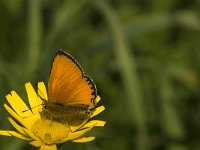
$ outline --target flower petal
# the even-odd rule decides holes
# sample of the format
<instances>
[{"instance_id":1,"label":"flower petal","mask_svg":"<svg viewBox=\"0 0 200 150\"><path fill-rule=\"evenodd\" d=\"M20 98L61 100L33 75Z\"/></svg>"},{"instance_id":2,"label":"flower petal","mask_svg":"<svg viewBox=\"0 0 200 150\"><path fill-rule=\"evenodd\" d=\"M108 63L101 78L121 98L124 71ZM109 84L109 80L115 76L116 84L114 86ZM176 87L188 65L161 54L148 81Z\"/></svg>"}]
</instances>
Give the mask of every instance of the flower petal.
<instances>
[{"instance_id":1,"label":"flower petal","mask_svg":"<svg viewBox=\"0 0 200 150\"><path fill-rule=\"evenodd\" d=\"M87 125L88 120L93 117L97 115L103 111L104 109L105 111L105 107L103 106L99 106L101 107L97 107L93 112L89 119L85 120L81 125L77 126L71 126L70 128L72 131L73 132L79 129L82 129L85 125L86 123ZM97 126L98 126L98 125L97 124Z\"/></svg>"},{"instance_id":2,"label":"flower petal","mask_svg":"<svg viewBox=\"0 0 200 150\"><path fill-rule=\"evenodd\" d=\"M96 137L84 137L74 140L72 140L72 142L81 143L93 141L95 138Z\"/></svg>"},{"instance_id":3,"label":"flower petal","mask_svg":"<svg viewBox=\"0 0 200 150\"><path fill-rule=\"evenodd\" d=\"M9 133L9 131L0 130L0 135L7 136L11 136Z\"/></svg>"},{"instance_id":4,"label":"flower petal","mask_svg":"<svg viewBox=\"0 0 200 150\"><path fill-rule=\"evenodd\" d=\"M29 124L23 120L19 115L18 117L18 113L17 115L7 104L4 104L4 107L13 117L25 127L28 128L29 126Z\"/></svg>"},{"instance_id":5,"label":"flower petal","mask_svg":"<svg viewBox=\"0 0 200 150\"><path fill-rule=\"evenodd\" d=\"M74 132L77 130L78 130L84 126L88 121L90 119L85 120L82 124L81 124L77 126L70 126L71 131Z\"/></svg>"},{"instance_id":6,"label":"flower petal","mask_svg":"<svg viewBox=\"0 0 200 150\"><path fill-rule=\"evenodd\" d=\"M41 145L40 150L57 150L57 148L55 144L51 145Z\"/></svg>"},{"instance_id":7,"label":"flower petal","mask_svg":"<svg viewBox=\"0 0 200 150\"><path fill-rule=\"evenodd\" d=\"M83 135L87 132L91 130L94 126L91 126L91 127L83 129L83 130L76 131L69 134L66 138L61 141L62 144L63 142L75 139Z\"/></svg>"},{"instance_id":8,"label":"flower petal","mask_svg":"<svg viewBox=\"0 0 200 150\"><path fill-rule=\"evenodd\" d=\"M24 122L26 122L29 128L30 127L34 124L35 121L41 118L40 114L38 113L34 114L30 116L28 116L24 118L23 117Z\"/></svg>"},{"instance_id":9,"label":"flower petal","mask_svg":"<svg viewBox=\"0 0 200 150\"><path fill-rule=\"evenodd\" d=\"M0 130L0 135L8 136L12 136L16 137L20 139L27 140L31 140L31 139L27 137L22 135L15 131L6 131Z\"/></svg>"},{"instance_id":10,"label":"flower petal","mask_svg":"<svg viewBox=\"0 0 200 150\"><path fill-rule=\"evenodd\" d=\"M15 91L11 91L11 94L8 94L6 97L7 100L14 111L21 117L28 116L26 115L30 116L32 114L28 107L27 106Z\"/></svg>"},{"instance_id":11,"label":"flower petal","mask_svg":"<svg viewBox=\"0 0 200 150\"><path fill-rule=\"evenodd\" d=\"M93 126L103 127L106 123L105 121L96 120L92 120L90 121L84 125L84 126L79 129L82 129L87 128Z\"/></svg>"},{"instance_id":12,"label":"flower petal","mask_svg":"<svg viewBox=\"0 0 200 150\"><path fill-rule=\"evenodd\" d=\"M30 144L36 147L39 147L44 144L45 143L43 143L40 141L33 141L28 144Z\"/></svg>"},{"instance_id":13,"label":"flower petal","mask_svg":"<svg viewBox=\"0 0 200 150\"><path fill-rule=\"evenodd\" d=\"M27 92L28 98L31 108L35 108L39 105L40 105L38 102L38 97L35 91L30 82L29 82L25 84L25 87ZM38 113L38 109L32 109L33 113Z\"/></svg>"},{"instance_id":14,"label":"flower petal","mask_svg":"<svg viewBox=\"0 0 200 150\"><path fill-rule=\"evenodd\" d=\"M105 108L104 106L99 106L101 107L98 107L95 109L90 117L91 118L97 115L106 109Z\"/></svg>"},{"instance_id":15,"label":"flower petal","mask_svg":"<svg viewBox=\"0 0 200 150\"><path fill-rule=\"evenodd\" d=\"M28 133L28 136L37 141L42 141L32 133L31 130L24 128L23 129L26 133L27 135Z\"/></svg>"},{"instance_id":16,"label":"flower petal","mask_svg":"<svg viewBox=\"0 0 200 150\"><path fill-rule=\"evenodd\" d=\"M22 134L27 134L23 131L22 127L17 124L13 119L9 117L8 119L12 126Z\"/></svg>"},{"instance_id":17,"label":"flower petal","mask_svg":"<svg viewBox=\"0 0 200 150\"><path fill-rule=\"evenodd\" d=\"M95 100L96 104L97 103L101 100L101 97L98 95Z\"/></svg>"},{"instance_id":18,"label":"flower petal","mask_svg":"<svg viewBox=\"0 0 200 150\"><path fill-rule=\"evenodd\" d=\"M31 140L31 138L25 136L17 132L13 131L8 131L8 133L12 136L16 137L23 140Z\"/></svg>"},{"instance_id":19,"label":"flower petal","mask_svg":"<svg viewBox=\"0 0 200 150\"><path fill-rule=\"evenodd\" d=\"M48 100L46 87L45 86L44 82L39 82L38 85L38 93L39 97L44 98L42 99ZM42 101L41 100L41 102L42 102Z\"/></svg>"}]
</instances>

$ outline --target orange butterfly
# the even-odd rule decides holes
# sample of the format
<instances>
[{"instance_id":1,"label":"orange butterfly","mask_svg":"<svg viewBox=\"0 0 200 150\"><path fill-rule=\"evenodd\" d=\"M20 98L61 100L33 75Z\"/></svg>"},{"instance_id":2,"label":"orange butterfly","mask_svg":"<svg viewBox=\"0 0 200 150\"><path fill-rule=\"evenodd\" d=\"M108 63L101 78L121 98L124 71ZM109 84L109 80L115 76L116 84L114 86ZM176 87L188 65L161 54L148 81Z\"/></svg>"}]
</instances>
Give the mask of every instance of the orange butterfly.
<instances>
[{"instance_id":1,"label":"orange butterfly","mask_svg":"<svg viewBox=\"0 0 200 150\"><path fill-rule=\"evenodd\" d=\"M81 67L75 59L63 50L58 50L55 56L53 61L49 79L48 86L48 101L43 100L44 104L44 108L40 114L48 119L52 119L56 121L63 122L68 124L72 124L72 125L81 123L83 121L88 118L96 104L95 100L97 93L96 87L91 78L85 75Z\"/></svg>"}]
</instances>

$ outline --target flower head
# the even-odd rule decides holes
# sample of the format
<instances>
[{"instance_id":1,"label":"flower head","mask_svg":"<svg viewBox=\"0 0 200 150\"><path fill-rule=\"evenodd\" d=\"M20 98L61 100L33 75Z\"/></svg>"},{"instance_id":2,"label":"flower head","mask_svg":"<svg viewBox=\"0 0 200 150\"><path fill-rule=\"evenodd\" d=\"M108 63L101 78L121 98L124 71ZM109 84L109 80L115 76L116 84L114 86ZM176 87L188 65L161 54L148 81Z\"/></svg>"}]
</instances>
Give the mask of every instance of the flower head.
<instances>
[{"instance_id":1,"label":"flower head","mask_svg":"<svg viewBox=\"0 0 200 150\"><path fill-rule=\"evenodd\" d=\"M63 124L63 123L42 117L40 111L44 109L42 103L43 103L42 99L48 100L47 94L45 86L43 82L38 82L38 90L37 94L30 83L26 83L25 86L27 92L30 108L25 104L15 91L11 91L11 94L9 94L5 97L10 105L4 104L5 109L9 112L12 117L8 117L9 121L16 130L17 131L10 131L0 130L0 135L8 136L12 136L28 141L32 145L40 148L41 150L48 149L56 150L58 145L70 141L80 143L87 142L91 141L95 139L95 137L83 137L84 134L89 131L94 127L97 126L101 127L105 125L105 121L95 120L89 120L103 111L105 109L103 105L94 109L88 119L87 119L80 124L74 125ZM98 102L101 98L97 95L96 101Z\"/></svg>"}]
</instances>

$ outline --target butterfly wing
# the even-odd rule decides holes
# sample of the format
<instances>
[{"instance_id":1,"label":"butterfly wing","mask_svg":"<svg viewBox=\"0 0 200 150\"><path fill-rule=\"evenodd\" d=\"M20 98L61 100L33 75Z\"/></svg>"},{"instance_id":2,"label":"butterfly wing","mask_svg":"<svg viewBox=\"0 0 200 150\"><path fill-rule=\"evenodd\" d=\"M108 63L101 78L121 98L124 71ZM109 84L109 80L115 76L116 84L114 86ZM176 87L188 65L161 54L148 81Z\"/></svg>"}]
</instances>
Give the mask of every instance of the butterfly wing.
<instances>
[{"instance_id":1,"label":"butterfly wing","mask_svg":"<svg viewBox=\"0 0 200 150\"><path fill-rule=\"evenodd\" d=\"M95 104L96 92L96 88L93 82L90 77L86 76L83 72L80 66L72 56L71 56L67 53L61 50L59 50L56 54L53 61L48 86L48 90L49 102L67 105L84 105L89 107L93 107Z\"/></svg>"}]
</instances>

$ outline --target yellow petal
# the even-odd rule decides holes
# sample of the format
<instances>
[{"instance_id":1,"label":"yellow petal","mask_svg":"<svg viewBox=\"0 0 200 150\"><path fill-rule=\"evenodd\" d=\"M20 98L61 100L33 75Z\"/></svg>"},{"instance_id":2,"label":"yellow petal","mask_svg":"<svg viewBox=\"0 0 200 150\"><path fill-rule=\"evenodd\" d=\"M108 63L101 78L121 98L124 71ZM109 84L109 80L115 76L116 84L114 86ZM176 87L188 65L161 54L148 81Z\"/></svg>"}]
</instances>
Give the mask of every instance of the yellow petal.
<instances>
[{"instance_id":1,"label":"yellow petal","mask_svg":"<svg viewBox=\"0 0 200 150\"><path fill-rule=\"evenodd\" d=\"M34 89L30 83L31 82L29 82L25 84L25 87L27 92L28 98L31 108L35 108L31 110L34 112L32 113L38 113L37 105L38 106L41 104L39 103L38 102L38 97Z\"/></svg>"},{"instance_id":2,"label":"yellow petal","mask_svg":"<svg viewBox=\"0 0 200 150\"><path fill-rule=\"evenodd\" d=\"M39 97L44 98L42 99L48 100L46 87L45 86L44 82L39 82L38 85L38 93ZM42 101L41 100L41 102L42 102Z\"/></svg>"},{"instance_id":3,"label":"yellow petal","mask_svg":"<svg viewBox=\"0 0 200 150\"><path fill-rule=\"evenodd\" d=\"M35 140L40 141L42 141L32 133L31 130L24 128L23 129L29 137Z\"/></svg>"},{"instance_id":4,"label":"yellow petal","mask_svg":"<svg viewBox=\"0 0 200 150\"><path fill-rule=\"evenodd\" d=\"M6 98L13 110L21 117L23 117L28 115L30 116L32 114L28 107L27 106L15 91L11 91L11 96L9 93L6 97Z\"/></svg>"},{"instance_id":5,"label":"yellow petal","mask_svg":"<svg viewBox=\"0 0 200 150\"><path fill-rule=\"evenodd\" d=\"M95 100L96 103L98 103L101 99L99 95L98 95Z\"/></svg>"},{"instance_id":6,"label":"yellow petal","mask_svg":"<svg viewBox=\"0 0 200 150\"><path fill-rule=\"evenodd\" d=\"M19 116L6 104L4 104L4 107L13 117L25 127L28 128L29 126L27 125L30 125L26 122Z\"/></svg>"},{"instance_id":7,"label":"yellow petal","mask_svg":"<svg viewBox=\"0 0 200 150\"><path fill-rule=\"evenodd\" d=\"M106 122L104 121L96 120L92 120L87 123L82 127L79 129L87 128L93 126L103 127L104 126Z\"/></svg>"},{"instance_id":8,"label":"yellow petal","mask_svg":"<svg viewBox=\"0 0 200 150\"><path fill-rule=\"evenodd\" d=\"M33 141L28 144L30 144L36 147L39 147L44 144L45 143L43 143L40 141Z\"/></svg>"},{"instance_id":9,"label":"yellow petal","mask_svg":"<svg viewBox=\"0 0 200 150\"><path fill-rule=\"evenodd\" d=\"M67 138L63 139L64 140L60 142L63 143L65 141L72 140L77 138L83 135L87 132L91 130L94 126L91 126L91 127L83 129L83 130L73 132L69 134Z\"/></svg>"},{"instance_id":10,"label":"yellow petal","mask_svg":"<svg viewBox=\"0 0 200 150\"><path fill-rule=\"evenodd\" d=\"M0 135L7 136L11 136L9 133L9 131L0 130Z\"/></svg>"},{"instance_id":11,"label":"yellow petal","mask_svg":"<svg viewBox=\"0 0 200 150\"><path fill-rule=\"evenodd\" d=\"M74 140L72 140L72 142L81 143L93 141L95 138L96 137L84 137Z\"/></svg>"},{"instance_id":12,"label":"yellow petal","mask_svg":"<svg viewBox=\"0 0 200 150\"><path fill-rule=\"evenodd\" d=\"M8 119L9 121L15 129L19 131L21 134L27 134L23 131L22 127L17 124L13 119L9 117Z\"/></svg>"},{"instance_id":13,"label":"yellow petal","mask_svg":"<svg viewBox=\"0 0 200 150\"><path fill-rule=\"evenodd\" d=\"M55 144L51 145L41 145L40 150L57 150L57 148Z\"/></svg>"},{"instance_id":14,"label":"yellow petal","mask_svg":"<svg viewBox=\"0 0 200 150\"><path fill-rule=\"evenodd\" d=\"M33 114L32 116L28 116L24 118L23 117L24 122L26 122L28 126L28 127L32 127L32 126L36 120L40 119L41 117L39 113L35 113L37 114Z\"/></svg>"},{"instance_id":15,"label":"yellow petal","mask_svg":"<svg viewBox=\"0 0 200 150\"><path fill-rule=\"evenodd\" d=\"M106 109L105 108L104 106L99 106L101 107L98 107L95 109L90 117L91 118L97 115Z\"/></svg>"},{"instance_id":16,"label":"yellow petal","mask_svg":"<svg viewBox=\"0 0 200 150\"><path fill-rule=\"evenodd\" d=\"M86 119L83 123L77 126L70 126L71 131L74 132L79 129L83 127L88 121L90 119Z\"/></svg>"},{"instance_id":17,"label":"yellow petal","mask_svg":"<svg viewBox=\"0 0 200 150\"><path fill-rule=\"evenodd\" d=\"M31 130L34 134L34 135L38 137L42 142L47 144L50 145L57 142L58 141L62 141L62 139L67 137L70 132L71 134L71 131L68 125L59 123L52 120L49 120L47 119L42 118L36 121L35 122L31 128Z\"/></svg>"},{"instance_id":18,"label":"yellow petal","mask_svg":"<svg viewBox=\"0 0 200 150\"><path fill-rule=\"evenodd\" d=\"M20 139L25 140L31 140L31 138L30 138L18 133L19 132L12 131L8 131L9 134Z\"/></svg>"},{"instance_id":19,"label":"yellow petal","mask_svg":"<svg viewBox=\"0 0 200 150\"><path fill-rule=\"evenodd\" d=\"M27 137L22 135L15 131L5 131L1 130L0 133L0 135L8 136L12 136L25 140L31 140L31 139Z\"/></svg>"},{"instance_id":20,"label":"yellow petal","mask_svg":"<svg viewBox=\"0 0 200 150\"><path fill-rule=\"evenodd\" d=\"M89 119L97 115L103 111L104 109L105 111L105 107L103 106L99 106L101 107L97 107L93 112ZM81 125L77 126L72 126L70 127L72 131L73 132L81 128L83 128L83 127L88 121L88 119L84 121Z\"/></svg>"}]
</instances>

